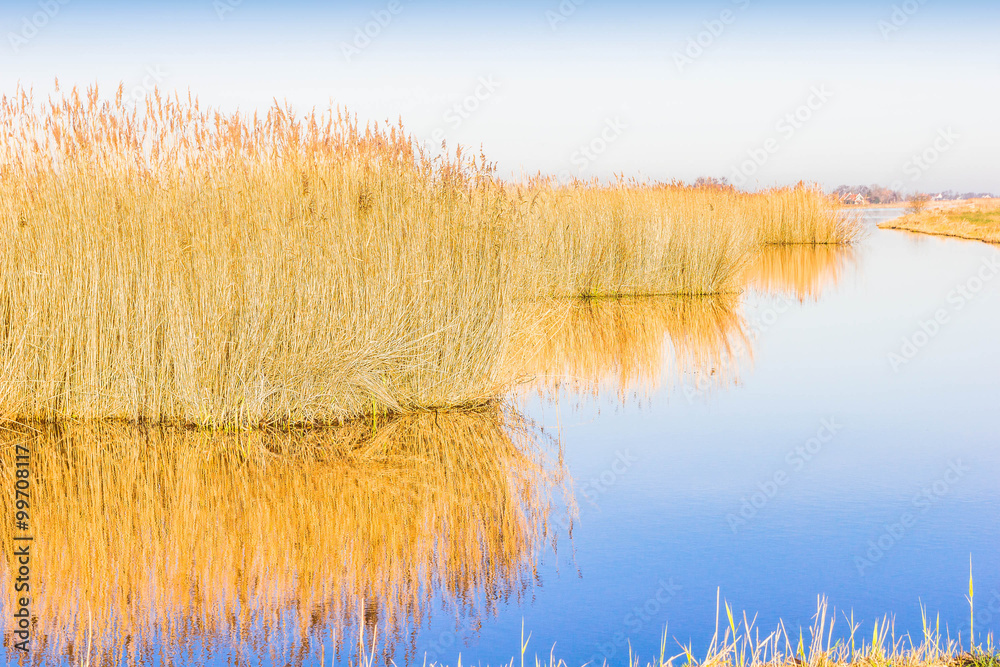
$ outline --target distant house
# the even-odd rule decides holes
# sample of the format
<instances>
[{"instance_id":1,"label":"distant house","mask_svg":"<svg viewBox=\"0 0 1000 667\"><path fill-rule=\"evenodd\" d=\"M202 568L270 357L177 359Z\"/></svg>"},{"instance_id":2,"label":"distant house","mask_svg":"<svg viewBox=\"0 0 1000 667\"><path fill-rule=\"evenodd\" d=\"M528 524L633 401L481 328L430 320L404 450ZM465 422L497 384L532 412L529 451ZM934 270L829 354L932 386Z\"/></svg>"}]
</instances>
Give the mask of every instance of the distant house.
<instances>
[{"instance_id":1,"label":"distant house","mask_svg":"<svg viewBox=\"0 0 1000 667\"><path fill-rule=\"evenodd\" d=\"M863 195L859 193L855 193L849 192L843 196L842 203L846 205L863 205L867 204L867 201Z\"/></svg>"}]
</instances>

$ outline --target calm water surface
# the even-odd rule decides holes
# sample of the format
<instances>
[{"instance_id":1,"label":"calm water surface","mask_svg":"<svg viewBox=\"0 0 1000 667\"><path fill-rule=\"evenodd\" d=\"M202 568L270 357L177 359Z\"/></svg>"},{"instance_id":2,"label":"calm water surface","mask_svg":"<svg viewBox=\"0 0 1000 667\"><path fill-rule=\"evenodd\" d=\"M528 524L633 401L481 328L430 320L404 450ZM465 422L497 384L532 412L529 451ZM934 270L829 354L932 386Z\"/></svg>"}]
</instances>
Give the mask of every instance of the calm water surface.
<instances>
[{"instance_id":1,"label":"calm water surface","mask_svg":"<svg viewBox=\"0 0 1000 667\"><path fill-rule=\"evenodd\" d=\"M763 628L809 626L818 596L864 620L869 636L874 619L894 614L898 632L920 633L920 602L953 631L968 634L967 580L972 556L980 628L1000 629L1000 277L995 272L1000 250L985 244L875 229L874 222L899 213L883 210L866 215L871 233L838 272L826 270L827 285L806 284L786 295L748 293L743 308L753 334L753 358L739 370L736 386L704 391L688 377L679 389L658 391L642 404L621 407L601 397L559 414L567 464L575 480L595 501L581 500L571 555L551 564L533 603L490 625L463 655L493 660L511 652L487 650L517 636L522 615L539 649L557 641L562 653L581 661L629 651L613 635L622 630L642 655L656 655L663 626L682 642L704 647L714 628L716 589L737 609L757 614ZM530 409L548 425L556 422L556 408L537 402ZM663 580L676 591L662 605L654 602ZM615 452L627 452L634 463L618 475Z\"/></svg>"},{"instance_id":2,"label":"calm water surface","mask_svg":"<svg viewBox=\"0 0 1000 667\"><path fill-rule=\"evenodd\" d=\"M540 380L513 400L533 425L518 428L516 416L489 415L441 427L448 432L411 438L416 452L407 460L372 468L312 461L297 468L251 457L219 461L191 444L192 456L167 462L174 474L152 475L129 496L181 495L206 483L197 471L219 465L232 486L178 509L165 500L143 516L96 500L71 474L50 489L50 544L66 544L43 569L53 577L37 614L47 634L49 661L80 664L89 641L103 649L91 664L314 664L354 658L359 628L379 633L381 650L398 662L503 663L516 656L523 626L531 635L528 653L555 653L573 665L593 660L624 664L630 645L642 658L657 656L662 632L703 652L714 631L717 593L768 632L781 620L793 631L810 625L820 595L840 612L853 613L870 636L872 621L894 615L897 634L920 632L920 603L955 635L968 636L967 586L970 556L976 583L977 630L1000 632L1000 249L985 244L878 230L873 223L900 211L866 212L870 234L854 250L778 249L747 270L748 289L738 301L599 303L570 306L535 361ZM116 464L91 453L80 467L89 487L111 484ZM462 454L429 461L436 445L453 452L455 439L474 443ZM139 530L158 533L147 552L127 542ZM501 463L469 466L490 453ZM14 662L7 633L3 658ZM116 612L100 613L101 595ZM87 539L110 546L94 552Z\"/></svg>"}]
</instances>

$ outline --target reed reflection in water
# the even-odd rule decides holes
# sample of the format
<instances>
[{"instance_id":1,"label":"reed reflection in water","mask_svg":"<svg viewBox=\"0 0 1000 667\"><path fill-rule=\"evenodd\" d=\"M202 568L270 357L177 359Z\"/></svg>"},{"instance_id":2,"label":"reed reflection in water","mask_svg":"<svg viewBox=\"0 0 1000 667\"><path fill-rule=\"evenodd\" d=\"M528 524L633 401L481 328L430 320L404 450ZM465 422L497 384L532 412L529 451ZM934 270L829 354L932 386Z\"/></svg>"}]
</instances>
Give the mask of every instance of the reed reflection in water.
<instances>
[{"instance_id":1,"label":"reed reflection in water","mask_svg":"<svg viewBox=\"0 0 1000 667\"><path fill-rule=\"evenodd\" d=\"M791 245L761 248L745 270L744 281L747 287L756 289L766 294L794 298L801 302L818 300L826 290L835 286L850 267L856 262L857 254L852 246L813 245Z\"/></svg>"},{"instance_id":2,"label":"reed reflection in water","mask_svg":"<svg viewBox=\"0 0 1000 667\"><path fill-rule=\"evenodd\" d=\"M517 600L533 586L540 550L557 546L548 526L549 512L566 486L552 446L539 439L538 430L510 408L495 407L474 413L416 413L380 424L358 423L335 430L226 434L171 428L148 428L110 424L8 427L0 438L0 477L5 488L12 488L15 444L31 448L34 552L32 578L39 588L32 603L36 620L33 664L201 664L208 655L227 664L272 657L282 663L313 664L333 645L348 655L357 648L358 637L378 635L379 650L399 661L416 661L413 638L432 613L450 614L473 626L509 599ZM13 600L12 555L7 552L0 567L6 658L15 661L8 625ZM2 522L0 541L12 545L11 522ZM3 496L2 516L12 516L9 497Z\"/></svg>"},{"instance_id":3,"label":"reed reflection in water","mask_svg":"<svg viewBox=\"0 0 1000 667\"><path fill-rule=\"evenodd\" d=\"M714 387L737 382L740 368L752 358L747 327L735 295L701 297L642 297L615 299L570 299L539 302L525 306L524 320L542 322L532 340L524 345L521 362L525 374L535 379L526 388L552 400L564 388L573 396L616 394L620 401L647 398L665 384L673 386L695 375L700 383Z\"/></svg>"}]
</instances>

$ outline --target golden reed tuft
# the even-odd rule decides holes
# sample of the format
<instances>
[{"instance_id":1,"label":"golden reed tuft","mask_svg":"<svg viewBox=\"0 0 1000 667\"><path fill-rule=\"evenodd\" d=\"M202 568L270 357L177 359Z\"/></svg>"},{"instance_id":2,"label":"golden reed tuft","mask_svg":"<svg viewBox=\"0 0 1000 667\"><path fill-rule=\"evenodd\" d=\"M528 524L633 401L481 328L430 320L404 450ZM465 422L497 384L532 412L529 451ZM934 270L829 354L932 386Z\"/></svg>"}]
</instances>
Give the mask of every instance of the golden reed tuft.
<instances>
[{"instance_id":1,"label":"golden reed tuft","mask_svg":"<svg viewBox=\"0 0 1000 667\"><path fill-rule=\"evenodd\" d=\"M2 102L0 243L0 416L35 419L112 418L240 426L274 422L330 422L372 413L485 402L503 390L509 288L502 269L511 250L506 197L492 182L489 166L456 158L433 161L416 154L400 128L361 130L352 119L335 113L298 119L275 107L264 118L222 115L201 110L196 103L154 98L142 115L118 99L101 103L95 90L82 97L75 92L38 110L26 94Z\"/></svg>"},{"instance_id":2,"label":"golden reed tuft","mask_svg":"<svg viewBox=\"0 0 1000 667\"><path fill-rule=\"evenodd\" d=\"M727 188L691 188L631 183L559 185L546 179L504 184L483 155L470 159L461 153L431 158L398 126L364 127L336 109L300 117L276 105L263 118L202 109L196 99L165 98L157 91L137 109L118 95L105 101L94 87L41 102L22 90L0 102L0 419L54 420L100 418L240 427L280 423L337 423L371 414L478 405L502 396L517 376L511 353L527 323L511 326L516 302L547 296L683 294L698 295L738 292L744 267L762 243L848 243L854 235L822 193L805 187L746 195Z\"/></svg>"}]
</instances>

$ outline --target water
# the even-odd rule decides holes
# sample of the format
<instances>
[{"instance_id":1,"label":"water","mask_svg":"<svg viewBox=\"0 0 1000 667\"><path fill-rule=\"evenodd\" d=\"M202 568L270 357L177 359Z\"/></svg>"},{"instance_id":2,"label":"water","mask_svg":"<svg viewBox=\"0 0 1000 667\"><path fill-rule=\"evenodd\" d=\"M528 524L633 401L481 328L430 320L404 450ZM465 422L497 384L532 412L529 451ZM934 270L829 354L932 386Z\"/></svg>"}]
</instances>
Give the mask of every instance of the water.
<instances>
[{"instance_id":1,"label":"water","mask_svg":"<svg viewBox=\"0 0 1000 667\"><path fill-rule=\"evenodd\" d=\"M967 579L971 554L980 608L979 627L1000 630L1000 411L1000 279L977 282L985 260L1000 260L1000 251L991 246L873 229L881 210L867 216L872 230L836 284L815 300L786 306L784 299L753 293L746 298L745 312L756 331L752 367L740 374L739 387L710 392L660 391L644 406L613 410L610 402L598 400L562 419L567 464L576 481L592 480L597 509L582 501L580 522L574 531L575 571L547 577L534 605L496 623L466 656L505 656L479 647L500 644L517 633L521 614L540 648L555 642L576 660L627 653L627 647L613 640L616 631L624 631L642 655L656 656L664 623L670 636L704 647L714 628L716 589L737 609L760 614L758 623L769 631L783 618L787 627L809 626L819 594L867 623L894 613L897 631L920 633L920 601L955 632L968 633ZM599 482L619 450L627 450L635 463L605 488ZM655 598L662 580L681 588L664 604L649 603L648 622L633 611ZM832 440L798 451L821 433L824 423L837 424ZM948 320L925 339L921 326L942 310ZM903 338L917 341L912 360L903 355ZM535 404L530 410L552 423L551 408ZM911 525L898 530L903 515L912 515ZM893 368L891 352L906 360ZM774 484L775 474L784 474L785 484ZM744 499L757 502L743 514Z\"/></svg>"},{"instance_id":2,"label":"water","mask_svg":"<svg viewBox=\"0 0 1000 667\"><path fill-rule=\"evenodd\" d=\"M853 251L779 250L747 271L753 286L738 303L658 301L575 305L537 360L540 380L513 400L534 424L522 438L509 416L485 415L458 423L412 426L450 431L421 440L410 459L373 468L340 461L285 464L281 458L215 460L200 442L169 443L171 477L138 467L136 490L117 507L68 480L43 517L66 543L46 590L71 602L45 601L37 612L55 662L78 663L89 639L104 648L104 664L115 664L138 651L144 664L310 664L353 658L358 629L378 630L385 654L404 662L503 663L518 655L523 623L529 654L554 652L574 665L593 660L622 664L630 646L643 658L657 657L664 627L671 656L681 642L704 652L715 628L717 594L768 633L781 619L792 634L811 625L820 595L838 610L837 635L847 631L842 612L853 613L863 637L877 618L894 615L896 632L920 635L922 603L953 635L967 637L970 557L976 584L977 632L1000 631L1000 399L1000 300L999 249L986 244L878 230L873 223L899 211L867 211L868 237ZM98 450L79 459L91 487L112 484L118 460L157 448L148 438L96 432L78 436L80 442L123 439L131 443L108 459ZM131 609L137 618L102 622L66 610L104 597L109 607ZM153 504L150 516L129 513L144 495L187 496L197 501ZM119 526L123 538L89 554L87 540ZM428 451L453 451L458 442L471 443L465 457L427 463ZM137 528L158 535L145 551L128 540ZM221 470L228 486L206 501L206 486ZM89 518L80 525L64 520L72 511ZM8 632L3 659L13 660ZM491 456L501 463L468 467ZM158 562L157 549L178 557ZM197 570L197 586L184 577Z\"/></svg>"}]
</instances>

